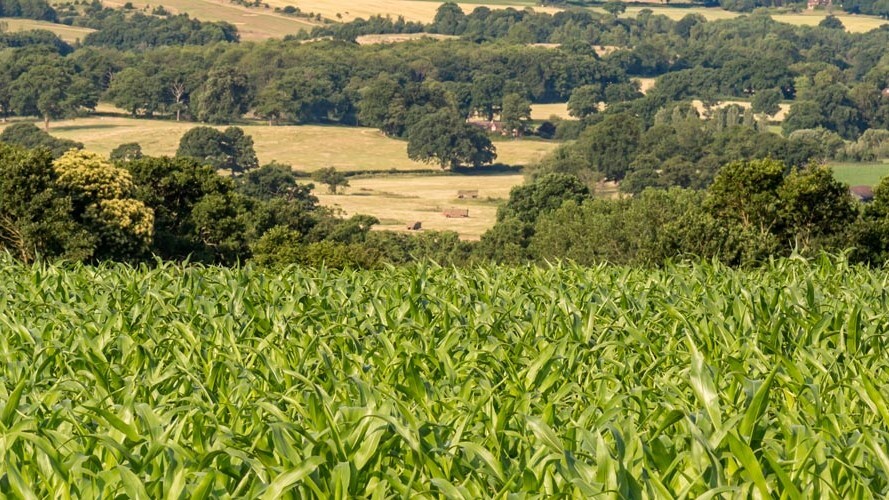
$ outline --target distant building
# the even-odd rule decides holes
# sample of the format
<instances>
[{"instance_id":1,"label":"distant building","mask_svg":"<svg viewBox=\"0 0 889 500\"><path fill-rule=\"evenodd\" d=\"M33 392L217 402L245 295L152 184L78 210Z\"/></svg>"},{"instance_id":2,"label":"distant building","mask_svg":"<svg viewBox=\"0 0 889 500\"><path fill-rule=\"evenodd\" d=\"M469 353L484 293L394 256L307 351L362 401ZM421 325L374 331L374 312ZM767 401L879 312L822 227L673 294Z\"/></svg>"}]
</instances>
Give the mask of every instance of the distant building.
<instances>
[{"instance_id":1,"label":"distant building","mask_svg":"<svg viewBox=\"0 0 889 500\"><path fill-rule=\"evenodd\" d=\"M808 0L807 6L809 10L813 10L819 7L828 8L832 7L832 0Z\"/></svg>"}]
</instances>

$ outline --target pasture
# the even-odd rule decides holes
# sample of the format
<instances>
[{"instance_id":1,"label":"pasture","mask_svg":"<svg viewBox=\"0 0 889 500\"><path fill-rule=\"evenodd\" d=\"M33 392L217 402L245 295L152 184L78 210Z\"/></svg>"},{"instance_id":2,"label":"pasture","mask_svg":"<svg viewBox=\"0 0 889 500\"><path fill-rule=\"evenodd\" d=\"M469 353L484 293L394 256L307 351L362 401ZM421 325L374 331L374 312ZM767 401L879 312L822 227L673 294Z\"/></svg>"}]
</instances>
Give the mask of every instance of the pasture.
<instances>
[{"instance_id":1,"label":"pasture","mask_svg":"<svg viewBox=\"0 0 889 500\"><path fill-rule=\"evenodd\" d=\"M380 44L401 43L411 41L427 39L441 40L454 39L459 38L455 36L423 33L411 33L409 34L386 34L366 35L358 36L355 41L360 45L371 45Z\"/></svg>"},{"instance_id":2,"label":"pasture","mask_svg":"<svg viewBox=\"0 0 889 500\"><path fill-rule=\"evenodd\" d=\"M678 20L690 14L700 14L709 21L714 21L734 18L744 14L725 10L717 7L651 7L629 6L623 16L628 17L636 17L641 11L646 9L651 10L654 14L663 15L674 20ZM880 27L888 23L889 21L872 16L853 15L839 12L833 14L841 20L847 31L855 33L866 32ZM795 13L774 13L770 14L774 20L794 25L805 26L816 26L828 13L820 10ZM605 10L597 9L602 12Z\"/></svg>"},{"instance_id":3,"label":"pasture","mask_svg":"<svg viewBox=\"0 0 889 500\"><path fill-rule=\"evenodd\" d=\"M73 43L84 39L86 35L94 31L88 28L69 26L62 24L52 23L44 21L16 18L0 18L0 25L5 25L7 32L14 32L34 30L46 30L54 33L66 42Z\"/></svg>"},{"instance_id":4,"label":"pasture","mask_svg":"<svg viewBox=\"0 0 889 500\"><path fill-rule=\"evenodd\" d=\"M854 15L838 12L834 14L843 24L847 31L854 33L861 33L880 28L880 27L889 23L889 21L872 16ZM776 14L772 16L775 20L795 25L808 26L815 26L828 14L823 11L805 11L807 12L796 13Z\"/></svg>"},{"instance_id":5,"label":"pasture","mask_svg":"<svg viewBox=\"0 0 889 500\"><path fill-rule=\"evenodd\" d=\"M298 126L271 126L253 123L240 125L253 138L260 164L276 161L292 165L295 169L309 171L331 166L344 171L435 170L436 166L412 161L407 156L407 145L405 141L387 138L374 128L308 125ZM155 156L174 155L181 137L187 130L199 125L193 123L103 116L51 122L50 133L55 136L82 142L87 149L102 154L107 154L122 143L139 142L146 154ZM556 147L558 143L528 139L518 140L498 140L494 143L498 152L498 162L513 165L525 165L538 159Z\"/></svg>"},{"instance_id":6,"label":"pasture","mask_svg":"<svg viewBox=\"0 0 889 500\"><path fill-rule=\"evenodd\" d=\"M850 186L861 185L876 186L883 177L889 176L889 160L885 160L881 162L863 163L834 162L830 164L837 179L850 185Z\"/></svg>"},{"instance_id":7,"label":"pasture","mask_svg":"<svg viewBox=\"0 0 889 500\"><path fill-rule=\"evenodd\" d=\"M567 103L549 103L547 104L533 104L531 108L531 119L540 121L547 120L553 116L563 119L576 119L569 114Z\"/></svg>"},{"instance_id":8,"label":"pasture","mask_svg":"<svg viewBox=\"0 0 889 500\"><path fill-rule=\"evenodd\" d=\"M755 270L735 270L711 263L644 269L598 266L444 268L431 265L364 271L289 268L281 271L167 265L127 266L18 265L0 256L0 352L0 429L4 437L0 471L6 495L17 498L517 498L533 496L571 498L885 498L889 491L889 462L886 452L889 405L885 312L889 308L888 273L827 261L777 260Z\"/></svg>"},{"instance_id":9,"label":"pasture","mask_svg":"<svg viewBox=\"0 0 889 500\"><path fill-rule=\"evenodd\" d=\"M360 17L365 19L373 15L389 15L394 17L401 16L410 21L431 22L442 2L422 0L351 0L347 2L336 0L264 0L274 7L296 6L305 12L320 13L324 18L340 21L350 21ZM479 6L486 6L492 8L506 8L510 7L521 9L532 7L537 11L552 12L558 12L559 9L535 6L536 2L531 0L488 0L476 2L458 2L462 9L467 13Z\"/></svg>"},{"instance_id":10,"label":"pasture","mask_svg":"<svg viewBox=\"0 0 889 500\"><path fill-rule=\"evenodd\" d=\"M524 177L518 174L484 175L466 175L445 174L441 175L399 175L350 179L350 187L345 189L344 194L329 195L323 187L317 188L315 193L323 205L342 209L348 215L363 214L376 216L381 222L377 229L404 231L407 225L419 221L427 230L448 230L457 232L463 239L476 240L495 224L497 207L506 200L512 187L523 183ZM446 218L442 212L448 208L469 209L469 218ZM479 199L458 199L459 190L479 190Z\"/></svg>"},{"instance_id":11,"label":"pasture","mask_svg":"<svg viewBox=\"0 0 889 500\"><path fill-rule=\"evenodd\" d=\"M225 0L162 0L153 2L137 0L131 3L140 8L162 5L167 9L175 13L185 13L194 18L204 21L224 21L235 25L238 29L242 40L248 41L275 38L282 38L288 35L292 35L304 30L310 30L315 24L305 19L275 13L272 9L243 7ZM104 5L115 7L122 7L128 0L103 0Z\"/></svg>"},{"instance_id":12,"label":"pasture","mask_svg":"<svg viewBox=\"0 0 889 500\"><path fill-rule=\"evenodd\" d=\"M779 103L780 110L774 116L770 117L770 121L775 122L782 122L790 110L791 104L790 102ZM720 101L713 107L717 109L725 107L735 104L740 106L746 109L751 107L751 102L748 101L732 100ZM703 117L707 111L706 107L702 101L697 99L691 102Z\"/></svg>"}]
</instances>

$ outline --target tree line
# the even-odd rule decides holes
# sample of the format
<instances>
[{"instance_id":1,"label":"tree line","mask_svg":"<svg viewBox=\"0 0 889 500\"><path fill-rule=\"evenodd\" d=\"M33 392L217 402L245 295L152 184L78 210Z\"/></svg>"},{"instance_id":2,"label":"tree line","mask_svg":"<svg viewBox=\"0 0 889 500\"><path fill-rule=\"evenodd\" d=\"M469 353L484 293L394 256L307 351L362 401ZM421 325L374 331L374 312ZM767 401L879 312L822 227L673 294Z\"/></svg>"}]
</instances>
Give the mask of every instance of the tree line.
<instances>
[{"instance_id":1,"label":"tree line","mask_svg":"<svg viewBox=\"0 0 889 500\"><path fill-rule=\"evenodd\" d=\"M424 231L416 236L371 230L378 220L360 215L344 219L318 205L310 184L302 182L287 165L272 164L248 169L236 176L220 176L206 160L206 144L217 139L231 149L216 153L218 161L255 161L249 139L228 129L215 139L184 138L176 157L155 158L144 156L136 144L121 145L109 159L75 148L56 156L43 146L33 150L0 144L0 248L23 260L58 259L81 262L174 260L232 265L250 261L267 266L296 264L338 267L371 267L429 259L445 264L463 265L482 262L522 263L566 258L583 264L610 263L655 266L682 259L716 259L731 265L755 265L777 255L845 252L853 261L880 265L889 258L889 178L877 186L873 203L862 204L851 196L848 186L835 180L829 168L814 163L794 168L777 159L739 160L723 165L707 189L645 189L635 196L607 199L594 196L587 184L570 174L548 173L512 190L506 203L498 211L496 225L477 242L462 242L455 232Z\"/></svg>"},{"instance_id":2,"label":"tree line","mask_svg":"<svg viewBox=\"0 0 889 500\"><path fill-rule=\"evenodd\" d=\"M713 23L692 14L676 22L646 11L630 20L586 11L569 11L552 14L478 8L455 24L494 30L497 36L435 42L425 41L388 46L359 46L349 42L327 41L305 43L295 40L244 44L230 43L130 49L156 36L149 23L125 31L97 32L96 37L130 36L125 50L102 47L67 48L42 37L19 37L0 59L0 115L39 115L48 120L92 109L99 100L109 101L137 116L162 115L220 124L236 122L249 112L271 123L332 123L371 125L399 138L423 116L446 108L456 115L493 118L508 108L513 124L522 125L524 103L598 100L608 103L607 113L630 112L651 126L658 111L674 102L697 98L710 103L726 97L796 99L785 124L786 132L822 127L854 140L867 129L889 127L889 102L882 90L889 87L889 62L884 49L889 43L889 30L852 34L828 27L791 27L759 14ZM560 48L540 48L507 34L524 24L536 27L531 41L557 41ZM444 5L429 31L458 31L445 15L459 7ZM644 96L630 82L636 76L658 76L656 86ZM498 38L504 19L512 19L505 38ZM597 46L611 47L600 55Z\"/></svg>"}]
</instances>

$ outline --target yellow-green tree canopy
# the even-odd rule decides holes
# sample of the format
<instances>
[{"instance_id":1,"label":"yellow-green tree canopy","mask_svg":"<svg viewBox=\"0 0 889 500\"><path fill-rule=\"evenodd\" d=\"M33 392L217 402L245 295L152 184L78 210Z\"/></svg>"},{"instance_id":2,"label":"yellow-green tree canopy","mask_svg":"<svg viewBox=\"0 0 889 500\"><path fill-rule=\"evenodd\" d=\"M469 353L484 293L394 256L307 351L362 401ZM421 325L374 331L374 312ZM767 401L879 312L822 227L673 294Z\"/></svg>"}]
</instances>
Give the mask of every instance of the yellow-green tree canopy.
<instances>
[{"instance_id":1,"label":"yellow-green tree canopy","mask_svg":"<svg viewBox=\"0 0 889 500\"><path fill-rule=\"evenodd\" d=\"M135 188L131 175L127 170L117 167L97 154L85 151L71 150L54 162L53 167L57 177L57 186L71 196L82 218L83 223L89 226L100 239L100 249L113 255L132 256L148 249L152 240L154 221L154 212L142 202L133 197Z\"/></svg>"}]
</instances>

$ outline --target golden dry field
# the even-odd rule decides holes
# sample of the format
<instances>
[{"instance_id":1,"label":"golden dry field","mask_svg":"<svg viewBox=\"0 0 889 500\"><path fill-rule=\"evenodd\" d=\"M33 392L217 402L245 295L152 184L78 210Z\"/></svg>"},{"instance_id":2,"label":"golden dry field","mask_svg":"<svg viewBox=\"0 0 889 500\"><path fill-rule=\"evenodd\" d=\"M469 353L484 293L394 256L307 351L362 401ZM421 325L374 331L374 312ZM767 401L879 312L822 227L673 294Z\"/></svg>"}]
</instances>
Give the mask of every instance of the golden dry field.
<instances>
[{"instance_id":1,"label":"golden dry field","mask_svg":"<svg viewBox=\"0 0 889 500\"><path fill-rule=\"evenodd\" d=\"M330 195L323 189L315 189L322 205L341 208L348 215L363 214L372 215L381 220L378 229L406 231L406 225L421 221L424 230L451 230L459 233L462 238L476 240L487 230L494 225L498 205L507 199L511 188L522 183L525 179L519 174L498 175L430 175L390 176L352 179L344 194ZM443 210L448 208L469 209L469 218L448 218L443 215ZM459 190L479 190L478 200L460 200L457 194Z\"/></svg>"},{"instance_id":2,"label":"golden dry field","mask_svg":"<svg viewBox=\"0 0 889 500\"><path fill-rule=\"evenodd\" d=\"M0 24L5 25L7 31L12 32L35 30L46 30L54 33L66 42L72 43L82 39L94 30L88 28L69 26L62 24L27 19L13 18L0 18Z\"/></svg>"},{"instance_id":3,"label":"golden dry field","mask_svg":"<svg viewBox=\"0 0 889 500\"><path fill-rule=\"evenodd\" d=\"M661 7L649 7L629 6L623 16L628 17L634 17L644 9L648 9L657 14L664 15L672 19L677 20L689 14L699 14L711 21L735 18L744 14L728 11L717 7L713 8L702 7L676 8L667 6ZM836 11L835 16L842 21L847 31L857 33L866 32L889 23L888 21L872 16L852 15ZM799 13L778 13L770 15L774 20L794 25L800 25L815 26L829 14L825 11L807 11Z\"/></svg>"},{"instance_id":4,"label":"golden dry field","mask_svg":"<svg viewBox=\"0 0 889 500\"><path fill-rule=\"evenodd\" d=\"M364 35L356 37L356 42L360 45L368 45L381 44L400 43L410 41L425 39L433 39L438 40L455 39L460 38L455 36L423 33L413 33L411 34L386 34Z\"/></svg>"},{"instance_id":5,"label":"golden dry field","mask_svg":"<svg viewBox=\"0 0 889 500\"><path fill-rule=\"evenodd\" d=\"M780 103L780 111L771 117L771 121L782 122L791 108L791 103ZM727 101L722 101L716 104L715 108L720 108L735 104L739 105L745 109L750 107L751 103L747 101L738 101L731 100ZM693 100L692 103L701 115L703 116L706 111L706 108L701 100Z\"/></svg>"},{"instance_id":6,"label":"golden dry field","mask_svg":"<svg viewBox=\"0 0 889 500\"><path fill-rule=\"evenodd\" d=\"M548 120L550 117L555 116L564 119L576 119L569 114L567 103L551 103L547 104L533 104L531 108L531 116L532 120Z\"/></svg>"},{"instance_id":7,"label":"golden dry field","mask_svg":"<svg viewBox=\"0 0 889 500\"><path fill-rule=\"evenodd\" d=\"M880 28L882 26L889 23L889 21L875 17L858 15L847 14L838 12L834 14L843 24L847 31L854 33L860 33ZM808 11L800 13L777 14L772 16L775 20L795 25L815 26L828 14L823 11Z\"/></svg>"},{"instance_id":8,"label":"golden dry field","mask_svg":"<svg viewBox=\"0 0 889 500\"><path fill-rule=\"evenodd\" d=\"M652 88L653 88L656 83L656 78L634 78L633 80L640 84L640 91L644 94L648 92Z\"/></svg>"},{"instance_id":9,"label":"golden dry field","mask_svg":"<svg viewBox=\"0 0 889 500\"><path fill-rule=\"evenodd\" d=\"M374 171L436 169L435 166L412 161L407 157L406 142L385 137L378 130L369 128L309 125L297 126L272 126L256 124L239 125L254 139L256 152L261 163L276 161L292 165L295 169L310 171L320 168L332 166L344 171ZM174 155L181 136L197 123L95 116L84 118L52 122L50 133L55 136L82 142L86 148L105 155L122 143L139 142L147 155ZM515 140L495 140L499 162L512 165L525 165L538 159L556 147L559 143L527 139Z\"/></svg>"},{"instance_id":10,"label":"golden dry field","mask_svg":"<svg viewBox=\"0 0 889 500\"><path fill-rule=\"evenodd\" d=\"M176 13L186 13L195 18L207 21L227 21L238 27L243 40L258 40L281 37L314 27L315 23L306 19L274 13L273 7L295 6L307 13L319 14L324 18L336 21L350 21L360 17L366 18L373 15L401 16L410 21L430 22L442 2L422 0L357 0L346 2L335 0L265 0L271 8L250 8L237 5L225 0L160 0L154 3L147 0L135 0L134 5L141 8L160 5ZM731 19L741 14L717 8L695 7L652 7L630 6L623 16L634 17L643 9L649 9L658 14L662 14L678 20L688 14L700 14L709 20ZM475 7L484 6L492 8L532 8L537 11L556 13L559 9L552 7L541 7L531 0L484 0L477 2L459 3L465 12L471 12ZM862 32L877 28L887 22L875 17L859 16L840 13L836 15L850 32ZM798 25L815 25L828 14L823 11L801 13L773 14L776 20ZM82 36L77 33L78 28L51 26L47 28L57 32L63 37L70 41ZM103 0L104 4L111 7L122 7L128 0Z\"/></svg>"},{"instance_id":11,"label":"golden dry field","mask_svg":"<svg viewBox=\"0 0 889 500\"><path fill-rule=\"evenodd\" d=\"M352 0L348 1L332 0L264 0L274 7L283 7L290 5L297 7L304 12L319 13L325 18L335 20L350 21L360 17L367 18L373 15L390 15L394 17L401 16L410 21L431 22L442 2L419 0ZM460 7L467 13L480 6L486 6L490 8L506 8L510 7L520 9L531 7L537 11L550 12L556 12L560 9L535 6L536 2L529 0L491 0L469 3L459 3Z\"/></svg>"},{"instance_id":12,"label":"golden dry field","mask_svg":"<svg viewBox=\"0 0 889 500\"><path fill-rule=\"evenodd\" d=\"M285 37L313 27L314 24L305 19L276 13L271 9L243 7L232 3L227 0L161 0L153 1L138 0L131 2L138 8L161 5L175 13L186 13L191 17L204 21L224 21L235 25L238 29L242 40L246 41ZM121 7L129 0L104 0L103 4L110 7Z\"/></svg>"}]
</instances>

